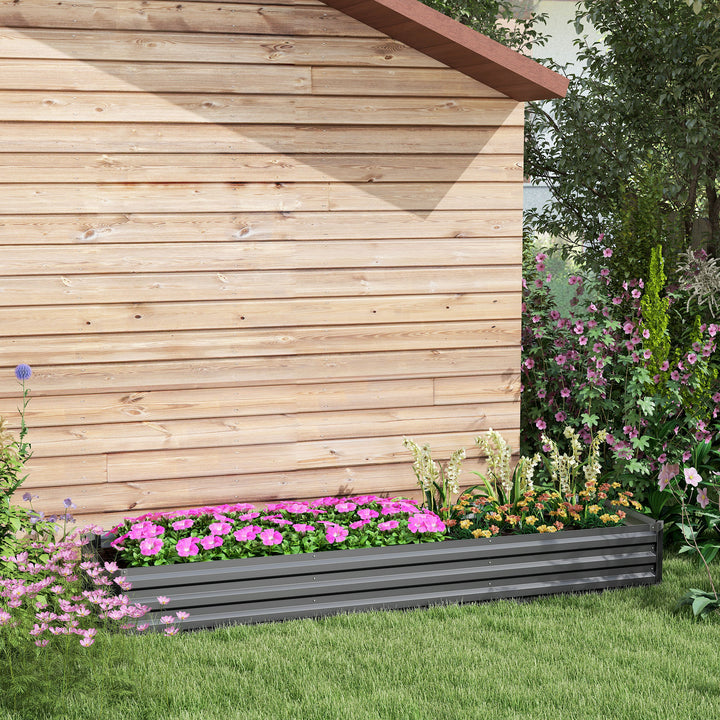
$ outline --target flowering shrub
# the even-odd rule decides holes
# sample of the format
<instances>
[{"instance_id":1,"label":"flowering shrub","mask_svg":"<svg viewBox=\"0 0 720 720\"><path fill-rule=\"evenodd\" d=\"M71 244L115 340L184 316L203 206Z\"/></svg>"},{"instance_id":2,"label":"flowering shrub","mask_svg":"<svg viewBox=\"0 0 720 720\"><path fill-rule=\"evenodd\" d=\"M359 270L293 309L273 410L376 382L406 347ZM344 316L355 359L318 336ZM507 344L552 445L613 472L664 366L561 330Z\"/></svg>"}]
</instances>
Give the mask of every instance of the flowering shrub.
<instances>
[{"instance_id":1,"label":"flowering shrub","mask_svg":"<svg viewBox=\"0 0 720 720\"><path fill-rule=\"evenodd\" d=\"M695 443L714 439L719 434L720 392L716 384L719 356L716 341L720 323L698 321L684 324L684 334L673 348L665 344L668 322L680 306L681 290L659 297L664 280L661 254L656 252L647 289L643 279L623 281L617 294L610 291L609 269L602 267L597 275L570 275L568 282L574 289L570 311L562 315L548 284L552 279L546 268L547 254L540 252L526 265L524 274L521 451L529 456L542 444L541 431L556 431L566 423L576 430L581 440L589 445L594 428L606 427L608 432L602 458L614 479L642 494L655 485L660 466L668 462L686 462ZM604 257L612 257L612 248L604 248Z\"/></svg>"},{"instance_id":2,"label":"flowering shrub","mask_svg":"<svg viewBox=\"0 0 720 720\"><path fill-rule=\"evenodd\" d=\"M446 528L441 519L430 511L420 509L414 501L400 498L391 499L369 495L344 498L328 497L306 502L289 502L269 503L263 511L248 503L207 507L180 512L152 513L126 520L111 531L118 537L112 542L119 562L126 566L164 565L182 562L255 557L276 554L288 554L438 541L443 539Z\"/></svg>"}]
</instances>

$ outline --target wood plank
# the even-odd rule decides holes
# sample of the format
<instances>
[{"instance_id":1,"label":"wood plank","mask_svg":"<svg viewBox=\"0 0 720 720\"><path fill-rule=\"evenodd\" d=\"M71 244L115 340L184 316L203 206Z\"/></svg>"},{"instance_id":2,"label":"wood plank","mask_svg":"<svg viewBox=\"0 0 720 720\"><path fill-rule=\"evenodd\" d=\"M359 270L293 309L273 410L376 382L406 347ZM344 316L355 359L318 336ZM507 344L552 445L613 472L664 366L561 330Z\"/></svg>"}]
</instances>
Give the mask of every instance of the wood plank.
<instances>
[{"instance_id":1,"label":"wood plank","mask_svg":"<svg viewBox=\"0 0 720 720\"><path fill-rule=\"evenodd\" d=\"M379 465L363 465L341 468L327 468L321 474L314 470L300 470L278 473L254 473L250 475L226 475L218 477L107 483L71 486L65 490L61 487L44 487L36 492L40 497L33 505L47 513L62 512L64 499L69 495L78 508L72 512L79 518L78 527L90 522L101 523L106 530L127 516L136 516L153 511L165 511L239 502L254 502L260 507L267 501L372 493L397 494L416 488L416 479L408 462ZM482 470L485 463L481 460L472 460L472 468ZM107 508L126 508L120 512L107 512Z\"/></svg>"},{"instance_id":2,"label":"wood plank","mask_svg":"<svg viewBox=\"0 0 720 720\"><path fill-rule=\"evenodd\" d=\"M361 241L243 242L238 244L218 243L209 254L206 243L109 244L60 246L56 245L8 246L3 248L0 268L3 276L67 275L109 273L200 271L228 272L246 270L312 269L390 267L450 267L476 264L480 258L484 265L518 265L521 261L520 239L500 242L493 238L466 238L462 239Z\"/></svg>"},{"instance_id":3,"label":"wood plank","mask_svg":"<svg viewBox=\"0 0 720 720\"><path fill-rule=\"evenodd\" d=\"M268 386L224 387L221 392L214 388L204 389L178 388L171 391L159 391L123 393L101 393L60 396L33 396L26 412L26 420L30 430L29 440L34 441L36 427L129 422L160 422L170 420L217 417L243 417L251 415L406 407L433 404L433 381L428 378L415 379L362 382L327 382L293 385L291 393L285 385ZM8 427L16 431L19 427L17 387L14 394L0 399L0 417L7 419ZM497 377L476 377L476 387L497 387ZM502 400L495 393L495 400Z\"/></svg>"},{"instance_id":4,"label":"wood plank","mask_svg":"<svg viewBox=\"0 0 720 720\"><path fill-rule=\"evenodd\" d=\"M294 95L157 93L143 92L69 92L54 90L0 91L0 122L40 121L51 122L94 123L100 121L111 123L217 123L294 125L298 124L327 125L401 125L424 126L509 126L522 127L524 120L523 104L509 99L397 97Z\"/></svg>"},{"instance_id":5,"label":"wood plank","mask_svg":"<svg viewBox=\"0 0 720 720\"><path fill-rule=\"evenodd\" d=\"M479 403L488 402L488 391L486 383L482 377L446 377L434 379L434 403L438 405L473 402ZM504 399L520 400L520 374L504 376L496 390Z\"/></svg>"},{"instance_id":6,"label":"wood plank","mask_svg":"<svg viewBox=\"0 0 720 720\"><path fill-rule=\"evenodd\" d=\"M439 408L435 406L376 410L356 410L337 412L180 420L174 420L157 423L144 422L88 425L71 425L33 429L33 447L36 458L51 457L97 455L106 453L224 448L246 446L251 453L255 446L282 443L311 442L320 440L366 438L368 447L372 447L376 437L399 434L425 436L432 433L463 432L470 438L491 428L499 430L518 427L519 421L519 402L478 405L456 405Z\"/></svg>"},{"instance_id":7,"label":"wood plank","mask_svg":"<svg viewBox=\"0 0 720 720\"><path fill-rule=\"evenodd\" d=\"M199 361L174 361L35 367L31 389L34 396L105 393L128 393L195 388L216 388L269 385L283 385L292 387L294 393L296 384L349 381L365 381L488 375L520 375L520 346L495 348L409 351L258 358L239 358ZM0 396L17 398L17 384L13 372L17 359L0 369Z\"/></svg>"},{"instance_id":8,"label":"wood plank","mask_svg":"<svg viewBox=\"0 0 720 720\"><path fill-rule=\"evenodd\" d=\"M480 183L468 182L446 183L417 182L411 183L241 183L41 183L29 185L0 183L0 213L115 213L132 212L147 213L200 212L232 212L244 209L251 211L321 211L325 210L354 211L381 210L429 211L439 210L510 209L522 210L522 183Z\"/></svg>"},{"instance_id":9,"label":"wood plank","mask_svg":"<svg viewBox=\"0 0 720 720\"><path fill-rule=\"evenodd\" d=\"M435 211L429 215L397 211L348 212L302 212L157 214L89 215L0 215L0 246L59 244L147 243L150 237L153 242L196 243L201 241L207 250L207 243L295 240L299 241L404 239L409 238L430 239L453 238L460 244L464 238L494 238L492 246L498 246L497 238L512 238L511 243L518 247L522 233L522 214L517 211L473 210L469 211ZM50 248L44 247L34 253L35 260ZM166 248L169 253L179 252L179 246ZM304 245L303 254L313 249ZM213 254L222 250L214 246ZM112 268L105 268L103 272L112 272Z\"/></svg>"},{"instance_id":10,"label":"wood plank","mask_svg":"<svg viewBox=\"0 0 720 720\"><path fill-rule=\"evenodd\" d=\"M237 329L222 331L126 332L116 334L51 336L3 337L0 360L22 357L32 365L164 360L316 354L321 347L324 353L355 352L360 347L365 351L409 350L430 348L439 349L517 345L520 341L520 320L493 320L484 321L413 323L377 325L354 325L350 327L302 327L277 330L251 330Z\"/></svg>"},{"instance_id":11,"label":"wood plank","mask_svg":"<svg viewBox=\"0 0 720 720\"><path fill-rule=\"evenodd\" d=\"M275 93L280 94L309 93L311 89L311 68L288 65L245 65L222 63L95 61L91 63L67 60L1 59L0 64L0 90L77 91L103 91L124 92L235 93L252 94Z\"/></svg>"},{"instance_id":12,"label":"wood plank","mask_svg":"<svg viewBox=\"0 0 720 720\"><path fill-rule=\"evenodd\" d=\"M341 325L339 338L348 333L347 325L357 325L407 322L424 323L470 320L514 320L518 318L521 300L521 292L485 294L452 294L364 297L198 302L146 303L130 303L107 305L10 307L0 309L0 325L5 336L54 335L72 334L93 335L105 333L228 329L280 327L283 331L275 340L281 344L292 341L295 326ZM352 340L352 329L349 338L341 343L345 349ZM176 338L178 352L182 352L180 339ZM359 329L358 338L362 339L363 331Z\"/></svg>"},{"instance_id":13,"label":"wood plank","mask_svg":"<svg viewBox=\"0 0 720 720\"><path fill-rule=\"evenodd\" d=\"M375 95L390 95L397 96L408 95L423 96L505 98L503 94L461 73L450 69L341 67L322 67L314 66L312 70L312 93L320 95L347 95L355 93L360 87L364 93Z\"/></svg>"},{"instance_id":14,"label":"wood plank","mask_svg":"<svg viewBox=\"0 0 720 720\"><path fill-rule=\"evenodd\" d=\"M95 0L55 0L51 2L0 0L0 25L7 27L30 28L114 29L180 32L190 29L195 32L215 33L242 32L248 34L281 34L322 36L387 37L382 33L326 6L295 6L222 3L208 3L185 0L181 3L171 0L130 0L100 4Z\"/></svg>"},{"instance_id":15,"label":"wood plank","mask_svg":"<svg viewBox=\"0 0 720 720\"><path fill-rule=\"evenodd\" d=\"M448 69L440 62L398 41L387 38L321 37L282 35L256 35L237 33L197 33L184 28L181 33L147 31L138 32L115 30L72 30L25 27L21 29L3 27L0 21L0 57L34 59L73 59L95 61L188 62L196 64L208 63L313 66L413 67L443 69L461 77L467 77Z\"/></svg>"},{"instance_id":16,"label":"wood plank","mask_svg":"<svg viewBox=\"0 0 720 720\"><path fill-rule=\"evenodd\" d=\"M209 477L219 475L237 475L314 468L318 470L366 464L385 464L397 462L411 462L410 453L402 446L403 436L397 435L370 439L360 438L272 444L257 446L229 447L209 453L204 449L190 449L180 452L172 450L157 450L142 452L115 453L108 456L108 479L110 483L190 477ZM417 439L430 444L438 458L446 457L458 447L472 447L473 433L464 432L429 434ZM519 430L507 429L507 438L510 445L518 446Z\"/></svg>"},{"instance_id":17,"label":"wood plank","mask_svg":"<svg viewBox=\"0 0 720 720\"><path fill-rule=\"evenodd\" d=\"M93 275L0 277L0 306L27 306L34 305L120 303L132 298L134 302L213 300L337 296L363 296L409 294L511 292L520 287L521 266L461 266L453 269L452 274L432 268L278 271L207 273L154 273Z\"/></svg>"},{"instance_id":18,"label":"wood plank","mask_svg":"<svg viewBox=\"0 0 720 720\"><path fill-rule=\"evenodd\" d=\"M518 126L491 128L480 127L332 126L243 125L239 124L200 125L154 123L74 123L25 122L6 125L3 129L3 150L10 152L50 152L153 153L157 152L188 153L326 153L401 154L414 153L435 155L440 148L444 153L461 154L523 154L523 129Z\"/></svg>"},{"instance_id":19,"label":"wood plank","mask_svg":"<svg viewBox=\"0 0 720 720\"><path fill-rule=\"evenodd\" d=\"M22 493L35 488L42 488L56 486L67 491L73 486L89 484L107 483L107 467L106 456L104 455L65 457L32 457L27 464L28 478L22 486ZM63 498L68 497L66 493Z\"/></svg>"},{"instance_id":20,"label":"wood plank","mask_svg":"<svg viewBox=\"0 0 720 720\"><path fill-rule=\"evenodd\" d=\"M277 154L130 154L0 153L0 177L3 183L174 182L338 182L363 183L416 181L419 177L428 182L522 182L523 157L510 155L321 155L315 154L296 156Z\"/></svg>"}]
</instances>

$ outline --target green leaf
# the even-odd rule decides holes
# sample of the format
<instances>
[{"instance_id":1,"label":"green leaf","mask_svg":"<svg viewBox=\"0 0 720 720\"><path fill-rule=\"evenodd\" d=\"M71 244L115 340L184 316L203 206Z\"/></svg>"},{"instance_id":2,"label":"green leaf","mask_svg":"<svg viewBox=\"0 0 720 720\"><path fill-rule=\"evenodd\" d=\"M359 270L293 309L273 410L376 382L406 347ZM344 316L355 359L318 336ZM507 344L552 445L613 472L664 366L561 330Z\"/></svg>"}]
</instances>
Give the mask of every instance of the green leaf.
<instances>
[{"instance_id":1,"label":"green leaf","mask_svg":"<svg viewBox=\"0 0 720 720\"><path fill-rule=\"evenodd\" d=\"M598 416L593 414L587 413L582 413L581 418L582 422L588 425L589 428L592 428L598 424L599 418Z\"/></svg>"},{"instance_id":2,"label":"green leaf","mask_svg":"<svg viewBox=\"0 0 720 720\"><path fill-rule=\"evenodd\" d=\"M693 600L692 605L693 614L697 617L699 616L703 617L706 613L706 608L710 605L715 602L714 598L710 598L706 596L702 597L697 597Z\"/></svg>"}]
</instances>

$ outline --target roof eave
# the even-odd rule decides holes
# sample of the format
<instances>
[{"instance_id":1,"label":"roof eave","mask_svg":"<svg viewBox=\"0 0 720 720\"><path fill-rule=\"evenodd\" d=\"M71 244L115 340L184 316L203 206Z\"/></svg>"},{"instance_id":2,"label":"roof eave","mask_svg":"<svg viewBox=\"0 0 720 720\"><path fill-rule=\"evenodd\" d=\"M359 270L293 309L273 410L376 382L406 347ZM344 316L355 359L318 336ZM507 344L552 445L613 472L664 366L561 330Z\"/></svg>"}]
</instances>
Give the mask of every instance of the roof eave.
<instances>
[{"instance_id":1,"label":"roof eave","mask_svg":"<svg viewBox=\"0 0 720 720\"><path fill-rule=\"evenodd\" d=\"M565 97L569 80L525 56L471 29L416 0L322 0L328 5L487 85L518 101L549 99Z\"/></svg>"}]
</instances>

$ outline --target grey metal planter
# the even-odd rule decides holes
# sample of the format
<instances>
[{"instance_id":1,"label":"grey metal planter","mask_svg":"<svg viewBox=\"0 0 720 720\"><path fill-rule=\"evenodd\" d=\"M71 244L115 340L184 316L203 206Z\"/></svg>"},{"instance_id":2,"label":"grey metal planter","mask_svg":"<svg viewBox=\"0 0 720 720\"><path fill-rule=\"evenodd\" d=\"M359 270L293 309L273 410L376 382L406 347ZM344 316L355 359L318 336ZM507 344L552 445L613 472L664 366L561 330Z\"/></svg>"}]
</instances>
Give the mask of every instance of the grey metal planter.
<instances>
[{"instance_id":1,"label":"grey metal planter","mask_svg":"<svg viewBox=\"0 0 720 720\"><path fill-rule=\"evenodd\" d=\"M153 627L160 624L160 617L183 609L191 616L178 624L184 629L204 628L233 623L255 623L388 608L411 608L450 603L463 603L653 584L660 582L662 569L662 523L630 510L625 527L619 527L420 544L221 561L212 561L120 570L132 585L129 600L153 607L147 618ZM172 600L167 606L160 606L156 597L166 595Z\"/></svg>"}]
</instances>

